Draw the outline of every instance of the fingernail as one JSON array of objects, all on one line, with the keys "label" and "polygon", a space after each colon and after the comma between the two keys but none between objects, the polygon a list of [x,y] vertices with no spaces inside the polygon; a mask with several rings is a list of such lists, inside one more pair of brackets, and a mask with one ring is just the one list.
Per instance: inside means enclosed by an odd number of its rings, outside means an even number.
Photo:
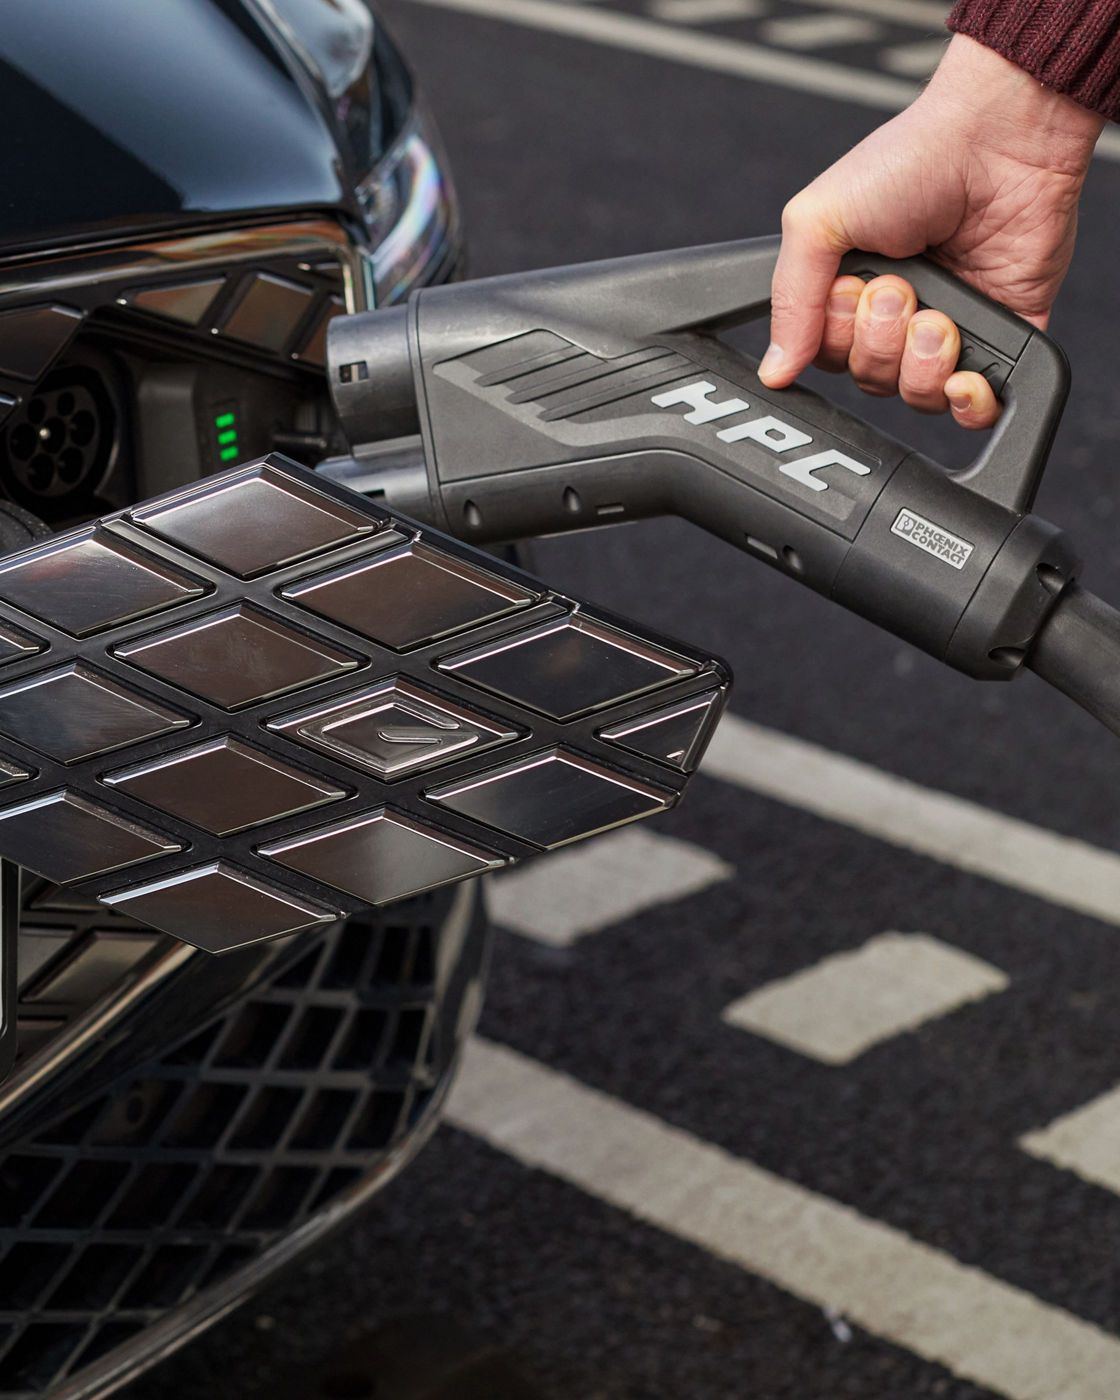
[{"label": "fingernail", "polygon": [[913,325],[911,343],[914,353],[921,358],[934,358],[939,355],[945,345],[945,330],[935,323],[920,321]]},{"label": "fingernail", "polygon": [[873,294],[870,300],[870,308],[872,317],[877,320],[897,320],[902,314],[906,305],[906,298],[897,288],[887,287]]},{"label": "fingernail", "polygon": [[853,317],[857,309],[860,297],[859,293],[851,291],[835,293],[829,297],[827,309],[829,315],[844,318]]},{"label": "fingernail", "polygon": [[766,374],[777,373],[781,368],[785,360],[784,351],[776,344],[771,342],[759,366],[758,372],[760,377]]},{"label": "fingernail", "polygon": [[958,411],[969,411],[973,409],[973,404],[970,395],[964,393],[948,394],[949,402],[954,409]]}]

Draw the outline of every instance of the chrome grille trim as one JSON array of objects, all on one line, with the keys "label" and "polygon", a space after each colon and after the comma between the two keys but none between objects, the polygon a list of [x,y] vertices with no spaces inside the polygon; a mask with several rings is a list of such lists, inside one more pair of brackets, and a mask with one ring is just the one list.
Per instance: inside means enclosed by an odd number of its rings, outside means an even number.
[{"label": "chrome grille trim", "polygon": [[100,300],[109,302],[117,293],[113,288],[170,274],[203,272],[231,264],[240,266],[291,258],[310,260],[327,256],[336,258],[343,271],[347,310],[365,310],[361,253],[341,226],[330,219],[297,220],[184,235],[169,239],[137,241],[123,246],[77,253],[63,252],[0,263],[0,307],[28,296],[56,296],[83,289],[101,288],[111,293]]}]

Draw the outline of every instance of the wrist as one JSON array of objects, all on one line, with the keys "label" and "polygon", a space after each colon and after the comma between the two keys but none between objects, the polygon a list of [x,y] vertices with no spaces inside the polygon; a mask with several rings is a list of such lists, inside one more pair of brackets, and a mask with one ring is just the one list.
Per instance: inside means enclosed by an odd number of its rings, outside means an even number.
[{"label": "wrist", "polygon": [[936,109],[939,118],[969,139],[1036,167],[1084,175],[1106,119],[1067,96],[1047,87],[1011,61],[968,36],[955,33],[936,72],[919,101]]}]

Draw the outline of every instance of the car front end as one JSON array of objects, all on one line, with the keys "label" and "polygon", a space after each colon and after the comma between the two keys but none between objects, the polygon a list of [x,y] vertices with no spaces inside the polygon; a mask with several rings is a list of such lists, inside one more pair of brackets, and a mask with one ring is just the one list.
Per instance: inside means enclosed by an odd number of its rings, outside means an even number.
[{"label": "car front end", "polygon": [[[367,7],[339,0],[110,0],[91,8],[44,0],[11,8],[0,41],[8,152],[0,233],[0,503],[7,549],[277,450],[310,467],[343,447],[324,381],[326,325],[334,315],[403,300],[412,288],[451,278],[462,260],[458,216],[441,149],[403,61]],[[1,894],[7,940],[16,944],[18,1057],[0,1097],[0,1397],[105,1395],[198,1331],[377,1190],[423,1142],[479,1004],[487,937],[476,881],[441,890],[311,932],[214,958],[4,862]]]}]

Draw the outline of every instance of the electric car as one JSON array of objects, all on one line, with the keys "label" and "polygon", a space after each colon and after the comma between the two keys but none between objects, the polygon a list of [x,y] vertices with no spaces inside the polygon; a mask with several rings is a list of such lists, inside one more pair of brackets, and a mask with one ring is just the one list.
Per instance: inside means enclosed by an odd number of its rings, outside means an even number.
[{"label": "electric car", "polygon": [[[357,0],[123,0],[20,0],[6,8],[0,43],[5,138],[0,226],[0,543],[7,550],[276,450],[310,467],[342,446],[323,380],[327,324],[339,313],[402,301],[412,288],[453,278],[462,258],[456,202],[436,136],[406,67],[377,18]],[[476,880],[217,958],[4,862],[2,871],[5,971],[18,1024],[18,1059],[0,1090],[0,1397],[102,1395],[131,1379],[359,1206],[415,1152],[430,1129],[451,1066],[477,1012],[487,936]],[[2,631],[0,649],[25,644]]]}]

